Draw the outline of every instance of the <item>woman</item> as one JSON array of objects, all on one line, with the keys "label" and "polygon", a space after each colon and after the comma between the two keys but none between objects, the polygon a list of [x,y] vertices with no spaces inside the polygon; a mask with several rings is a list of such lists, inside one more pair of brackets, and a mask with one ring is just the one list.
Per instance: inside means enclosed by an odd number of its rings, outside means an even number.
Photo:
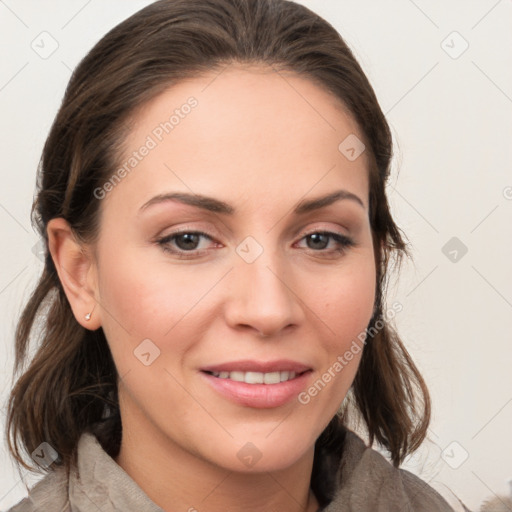
[{"label": "woman", "polygon": [[[16,370],[20,370],[27,356],[29,337],[42,320],[40,346],[10,394],[7,426],[11,453],[23,467],[40,467],[48,473],[12,511],[219,510],[307,511],[452,510],[436,491],[398,465],[425,439],[430,417],[430,402],[426,385],[390,322],[402,305],[385,306],[384,291],[390,261],[406,253],[405,243],[389,212],[385,190],[392,150],[390,131],[370,84],[346,44],[329,24],[304,7],[284,0],[163,0],[146,7],[110,31],[85,57],[73,74],[43,151],[34,217],[47,248],[44,272],[22,315],[16,331]],[[369,431],[369,447],[349,428],[359,417]],[[371,447],[374,440],[389,451],[392,464]]]}]

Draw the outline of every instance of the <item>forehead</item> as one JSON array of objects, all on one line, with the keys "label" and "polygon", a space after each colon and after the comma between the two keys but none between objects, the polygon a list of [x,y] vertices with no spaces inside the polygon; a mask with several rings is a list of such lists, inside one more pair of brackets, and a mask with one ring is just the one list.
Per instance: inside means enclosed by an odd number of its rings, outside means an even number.
[{"label": "forehead", "polygon": [[121,189],[137,203],[151,194],[177,190],[215,196],[233,203],[233,196],[260,206],[272,201],[318,195],[341,185],[367,202],[367,156],[364,151],[357,159],[349,159],[340,149],[340,143],[352,137],[363,138],[358,126],[339,99],[307,78],[266,66],[229,65],[224,68],[174,85],[140,108],[132,118],[132,128],[125,141],[125,151],[119,160],[119,166],[126,165],[131,158],[128,175],[111,196],[120,196]]}]

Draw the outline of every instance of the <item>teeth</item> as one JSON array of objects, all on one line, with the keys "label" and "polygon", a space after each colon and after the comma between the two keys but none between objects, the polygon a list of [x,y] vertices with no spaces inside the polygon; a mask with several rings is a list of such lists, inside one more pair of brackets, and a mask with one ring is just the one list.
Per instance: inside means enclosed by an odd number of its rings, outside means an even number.
[{"label": "teeth", "polygon": [[235,371],[231,372],[230,372],[228,379],[229,378],[232,380],[240,382],[244,382],[244,372]]},{"label": "teeth", "polygon": [[221,372],[211,372],[212,375],[219,378],[228,379],[240,382],[244,382],[250,384],[275,384],[295,378],[297,372],[279,371],[266,373],[256,372],[251,372],[233,371],[231,372],[223,371]]},{"label": "teeth", "polygon": [[266,384],[275,384],[281,382],[280,373],[281,372],[274,372],[270,373],[261,374],[263,377],[263,382]]}]

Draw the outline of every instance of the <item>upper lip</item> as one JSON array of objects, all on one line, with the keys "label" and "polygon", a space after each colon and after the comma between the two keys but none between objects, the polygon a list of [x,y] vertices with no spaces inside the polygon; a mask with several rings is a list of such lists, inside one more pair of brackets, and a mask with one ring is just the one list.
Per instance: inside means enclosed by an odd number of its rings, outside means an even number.
[{"label": "upper lip", "polygon": [[229,372],[234,371],[252,372],[269,373],[279,371],[293,371],[297,373],[302,373],[312,368],[301,363],[289,360],[262,361],[248,360],[240,360],[238,361],[234,361],[202,367],[201,370],[211,372],[221,372],[225,371]]}]

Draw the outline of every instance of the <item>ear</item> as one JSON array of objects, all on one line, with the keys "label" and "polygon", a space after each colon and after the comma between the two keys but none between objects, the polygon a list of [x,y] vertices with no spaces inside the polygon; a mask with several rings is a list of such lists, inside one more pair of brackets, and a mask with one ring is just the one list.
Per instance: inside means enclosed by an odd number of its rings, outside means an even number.
[{"label": "ear", "polygon": [[[77,322],[87,329],[96,330],[101,326],[101,308],[97,299],[99,295],[97,283],[97,269],[92,253],[89,248],[79,242],[76,238],[67,221],[62,218],[55,218],[48,221],[47,230],[49,249],[61,283]],[[90,313],[90,319],[86,321],[86,315]]]}]

